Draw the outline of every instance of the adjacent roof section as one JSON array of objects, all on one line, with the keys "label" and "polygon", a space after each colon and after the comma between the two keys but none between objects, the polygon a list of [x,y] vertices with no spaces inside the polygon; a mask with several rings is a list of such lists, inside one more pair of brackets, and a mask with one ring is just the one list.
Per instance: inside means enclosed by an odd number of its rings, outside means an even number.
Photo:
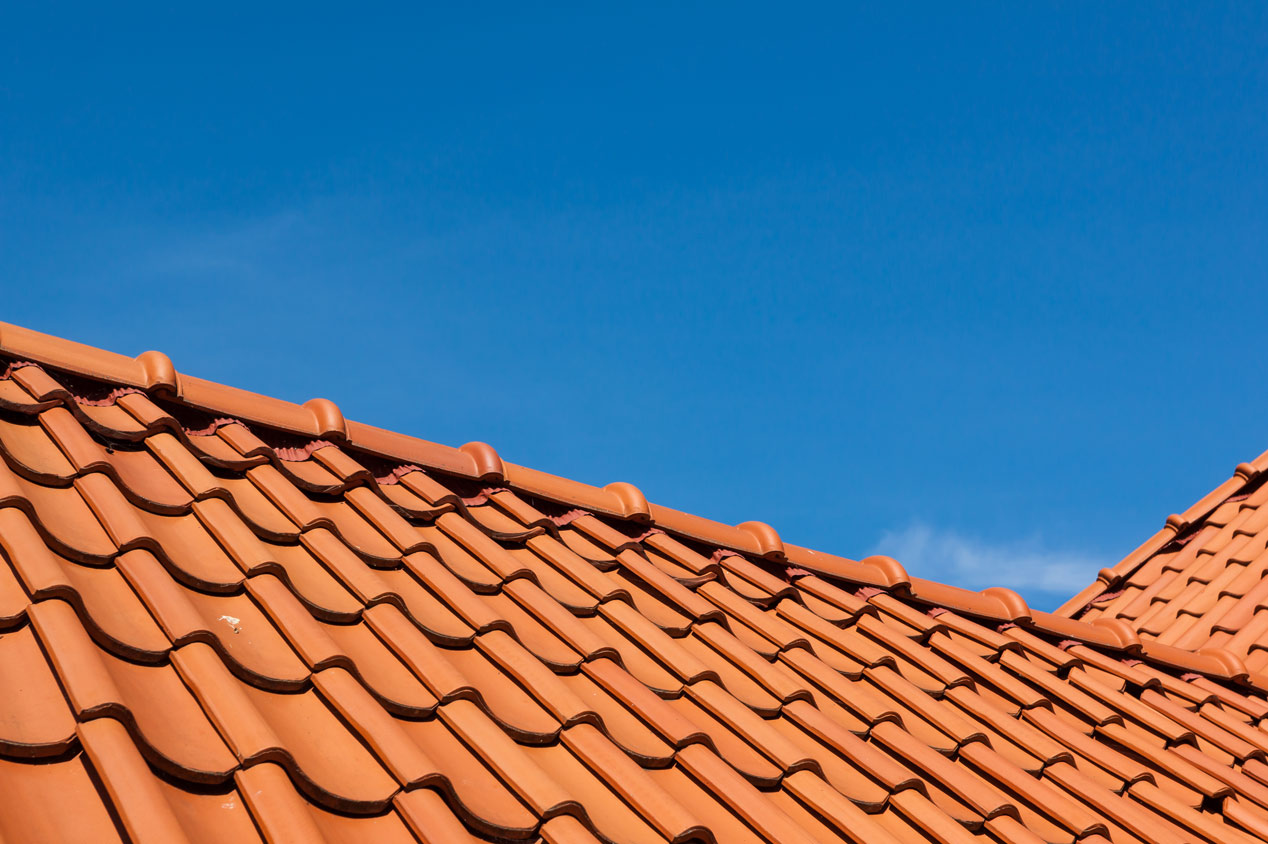
[{"label": "adjacent roof section", "polygon": [[348,422],[330,402],[291,405],[188,379],[155,353],[127,359],[0,325],[0,628],[0,841],[601,841],[831,842],[1244,841],[1268,839],[1268,684],[1222,649],[1196,653],[1138,639],[1123,623],[1082,623],[1033,611],[1007,589],[976,593],[910,578],[892,559],[854,561],[789,546],[760,522],[731,527],[656,507],[626,483],[598,490],[506,464],[486,445],[450,449]]},{"label": "adjacent roof section", "polygon": [[1080,620],[1116,619],[1128,625],[1142,638],[1187,649],[1220,648],[1241,658],[1251,672],[1268,670],[1268,529],[1268,452],[1251,462],[1239,465],[1231,478],[1182,514],[1169,517],[1162,530],[1112,569],[1102,570],[1096,581],[1064,605],[1059,612]]}]

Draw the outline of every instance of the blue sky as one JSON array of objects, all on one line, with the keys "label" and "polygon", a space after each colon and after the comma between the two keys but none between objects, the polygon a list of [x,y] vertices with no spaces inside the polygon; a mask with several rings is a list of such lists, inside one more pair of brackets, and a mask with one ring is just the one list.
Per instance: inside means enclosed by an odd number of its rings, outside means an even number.
[{"label": "blue sky", "polygon": [[1268,445],[1268,400],[1259,337],[1268,309],[1268,20],[1262,6],[1064,3],[902,7],[665,5],[607,14],[584,4],[540,12],[521,5],[423,9],[196,7],[7,9],[0,45],[0,319],[131,354],[157,347],[183,371],[294,400],[328,396],[350,417],[450,444],[485,439],[507,459],[596,484],[626,479],[655,501],[725,521],[766,520],[787,540],[854,557],[886,549],[918,574],[971,586],[1014,585],[1037,606],[1051,608]]}]

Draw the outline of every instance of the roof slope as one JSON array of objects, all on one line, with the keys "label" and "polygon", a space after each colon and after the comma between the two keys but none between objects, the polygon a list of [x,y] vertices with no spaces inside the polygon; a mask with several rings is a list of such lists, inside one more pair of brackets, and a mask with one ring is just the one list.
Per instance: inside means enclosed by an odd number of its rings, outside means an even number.
[{"label": "roof slope", "polygon": [[1250,671],[1268,671],[1268,536],[1268,452],[1253,461],[1239,465],[1231,478],[1180,515],[1170,516],[1161,531],[1112,568],[1101,571],[1096,581],[1065,604],[1058,612],[1084,620],[1117,619],[1130,626],[1140,637],[1188,649],[1221,648],[1241,658]]},{"label": "roof slope", "polygon": [[858,562],[788,546],[759,522],[733,528],[649,505],[628,483],[597,490],[503,463],[487,445],[450,449],[347,422],[328,401],[292,406],[178,375],[164,356],[148,353],[135,361],[0,324],[0,619],[0,841],[460,841],[464,840],[802,842],[1250,841],[1268,839],[1268,683],[1223,650],[1195,653],[1137,639],[1123,623],[1090,624],[1032,611],[1007,589],[975,593],[911,578],[887,557]]}]

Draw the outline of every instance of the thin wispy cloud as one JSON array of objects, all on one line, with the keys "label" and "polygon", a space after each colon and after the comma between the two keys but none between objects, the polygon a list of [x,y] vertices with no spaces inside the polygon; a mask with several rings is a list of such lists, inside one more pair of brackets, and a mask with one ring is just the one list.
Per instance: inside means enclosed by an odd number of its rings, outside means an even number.
[{"label": "thin wispy cloud", "polygon": [[184,278],[214,275],[222,279],[258,279],[272,276],[280,269],[305,258],[305,248],[320,240],[324,227],[309,214],[290,209],[225,223],[188,228],[145,229],[138,269],[155,275]]},{"label": "thin wispy cloud", "polygon": [[1049,597],[1072,595],[1095,579],[1097,573],[1106,563],[1102,558],[1087,552],[1051,547],[1039,537],[1007,541],[991,541],[932,526],[920,521],[914,521],[904,528],[883,532],[871,553],[886,554],[902,562],[909,572],[973,589],[1000,586],[1012,588],[1024,595],[1042,593]]}]

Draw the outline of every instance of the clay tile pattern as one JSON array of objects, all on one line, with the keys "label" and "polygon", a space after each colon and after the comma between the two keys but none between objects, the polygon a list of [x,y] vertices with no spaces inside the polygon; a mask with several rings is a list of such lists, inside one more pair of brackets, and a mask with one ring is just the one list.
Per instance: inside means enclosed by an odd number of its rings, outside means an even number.
[{"label": "clay tile pattern", "polygon": [[1143,644],[1125,625],[1095,625],[1033,611],[1008,590],[975,593],[911,578],[889,557],[859,562],[793,547],[759,521],[733,528],[649,505],[636,488],[595,489],[504,463],[488,445],[449,450],[347,421],[328,401],[288,407],[178,375],[166,359],[106,357],[0,327],[0,500],[0,841],[662,842],[1248,842],[1268,837],[1268,700],[1256,674],[1228,655]]},{"label": "clay tile pattern", "polygon": [[1117,565],[1101,572],[1096,581],[1062,607],[1059,612],[1084,621],[1110,620],[1126,624],[1144,641],[1199,652],[1225,661],[1252,675],[1268,675],[1268,486],[1268,476],[1260,471],[1268,462],[1267,453],[1252,463],[1239,465],[1231,478],[1182,514],[1169,517],[1161,531]]}]

